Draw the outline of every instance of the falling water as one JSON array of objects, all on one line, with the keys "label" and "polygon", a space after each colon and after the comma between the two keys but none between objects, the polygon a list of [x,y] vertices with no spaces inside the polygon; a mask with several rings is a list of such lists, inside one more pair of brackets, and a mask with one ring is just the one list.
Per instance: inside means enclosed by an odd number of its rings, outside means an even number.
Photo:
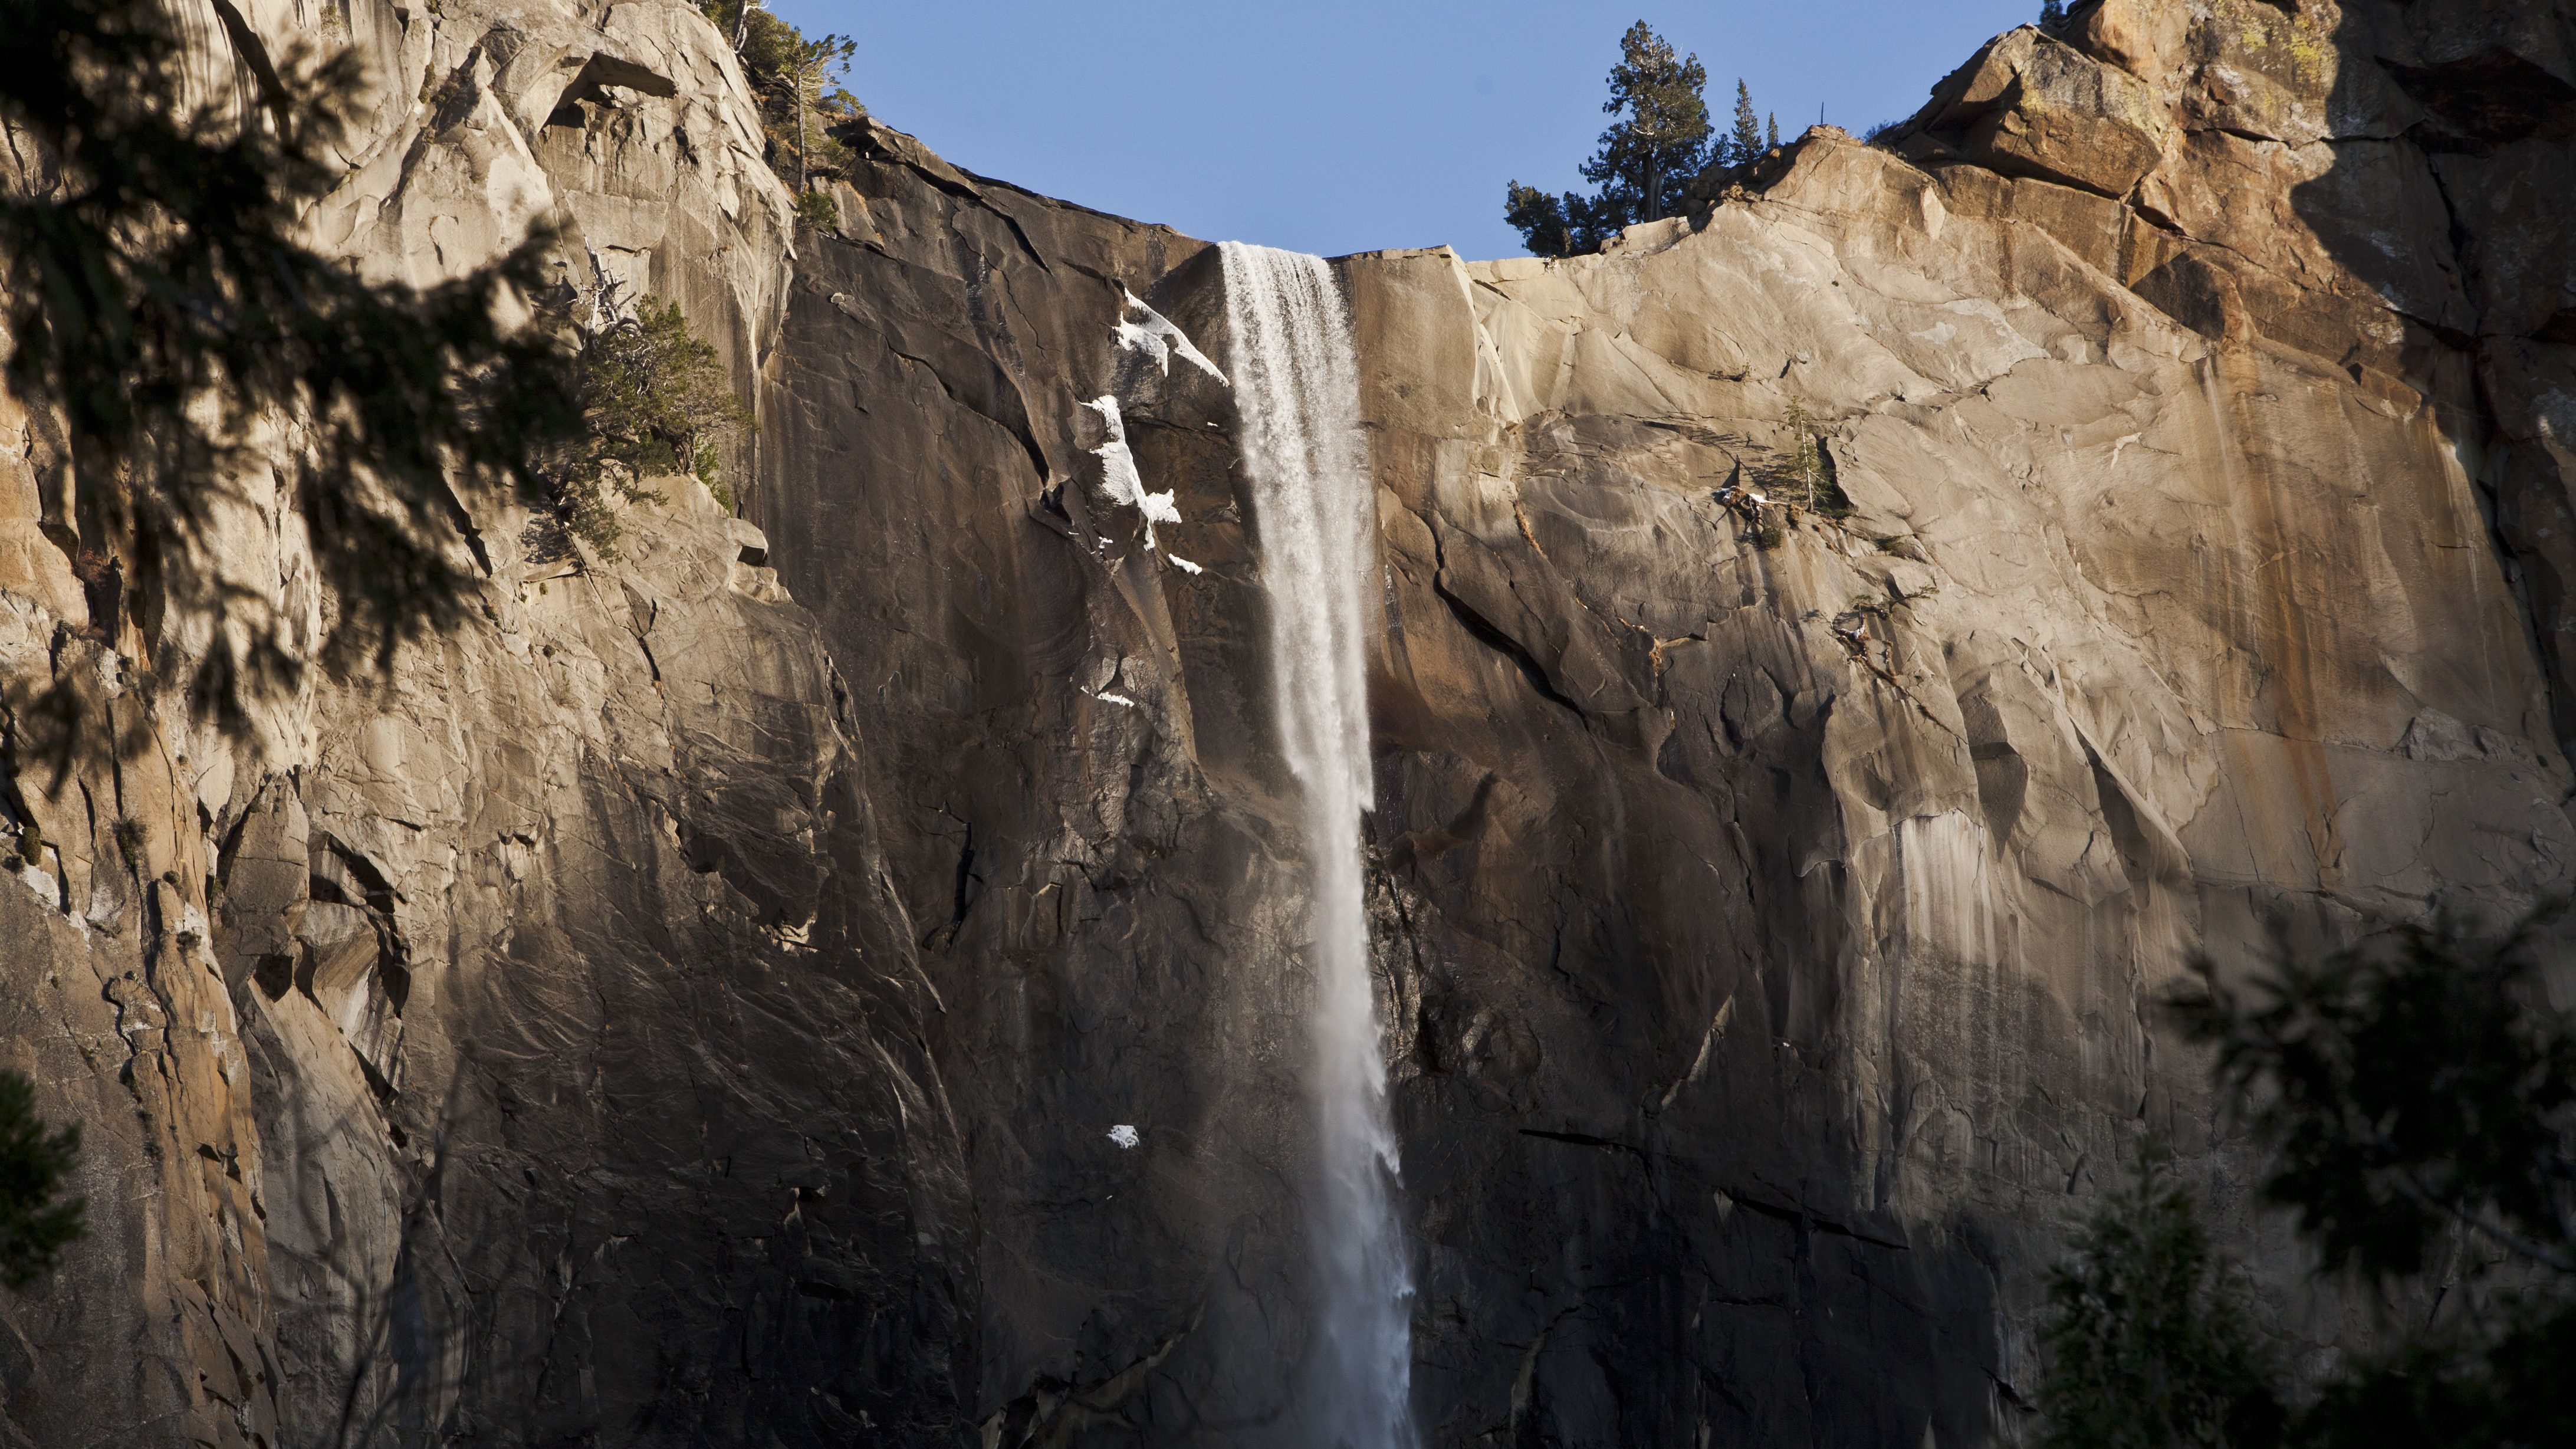
[{"label": "falling water", "polygon": [[1270,610],[1270,640],[1282,752],[1303,793],[1305,830],[1315,878],[1309,907],[1314,971],[1315,1100],[1320,1112],[1317,1197],[1309,1217],[1317,1278],[1318,1332],[1307,1408],[1317,1417],[1317,1449],[1398,1449],[1413,1442],[1408,1413],[1412,1284],[1391,1197],[1399,1161],[1390,1121],[1370,966],[1359,849],[1362,812],[1373,798],[1364,670],[1375,549],[1374,494],[1359,417],[1358,375],[1348,316],[1329,268],[1317,257],[1228,243],[1222,251],[1236,395]]}]

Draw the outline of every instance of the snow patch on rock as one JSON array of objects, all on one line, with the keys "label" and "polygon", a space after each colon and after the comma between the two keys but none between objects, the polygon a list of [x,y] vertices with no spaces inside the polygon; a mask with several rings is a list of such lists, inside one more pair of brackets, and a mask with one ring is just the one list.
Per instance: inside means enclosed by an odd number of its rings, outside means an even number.
[{"label": "snow patch on rock", "polygon": [[1131,320],[1123,313],[1113,333],[1114,342],[1122,349],[1143,352],[1153,357],[1162,372],[1168,377],[1172,355],[1176,353],[1222,385],[1231,386],[1224,374],[1192,344],[1182,330],[1141,301],[1133,293],[1122,288],[1125,312],[1141,313],[1141,320]]},{"label": "snow patch on rock", "polygon": [[1128,444],[1118,400],[1114,395],[1106,395],[1081,405],[1100,414],[1108,437],[1102,446],[1089,450],[1104,463],[1104,487],[1114,501],[1138,508],[1146,518],[1146,542],[1149,547],[1155,546],[1154,523],[1181,523],[1173,492],[1147,493]]}]

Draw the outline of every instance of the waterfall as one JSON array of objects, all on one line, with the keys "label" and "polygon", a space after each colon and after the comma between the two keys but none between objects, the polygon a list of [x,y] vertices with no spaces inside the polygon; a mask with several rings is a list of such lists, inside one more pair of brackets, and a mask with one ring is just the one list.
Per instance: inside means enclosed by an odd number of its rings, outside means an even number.
[{"label": "waterfall", "polygon": [[1330,269],[1320,258],[1228,242],[1221,250],[1241,439],[1270,606],[1270,644],[1281,749],[1303,796],[1304,827],[1314,878],[1309,904],[1314,980],[1312,1092],[1320,1115],[1315,1196],[1308,1214],[1314,1257],[1317,1323],[1306,1409],[1316,1417],[1316,1449],[1400,1449],[1413,1443],[1409,1414],[1411,1276],[1392,1197],[1398,1166],[1374,999],[1360,857],[1361,817],[1373,797],[1364,674],[1376,547],[1374,487],[1359,418],[1358,372],[1349,319]]}]

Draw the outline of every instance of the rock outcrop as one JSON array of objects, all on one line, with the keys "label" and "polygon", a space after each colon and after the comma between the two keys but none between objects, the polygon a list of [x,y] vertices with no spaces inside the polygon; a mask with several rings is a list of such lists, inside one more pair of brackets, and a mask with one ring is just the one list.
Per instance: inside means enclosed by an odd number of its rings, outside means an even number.
[{"label": "rock outcrop", "polygon": [[[11,736],[7,816],[23,871],[0,887],[0,1056],[85,1129],[94,1233],[55,1283],[0,1303],[0,1443],[1023,1444],[1293,1441],[1303,1320],[1301,862],[1269,725],[1257,524],[1238,485],[1220,272],[1205,244],[965,174],[883,125],[860,126],[834,229],[794,231],[737,67],[695,9],[659,0],[588,10],[457,4],[247,11],[270,45],[337,24],[374,59],[385,99],[316,231],[378,274],[435,281],[553,222],[567,271],[677,298],[758,402],[739,519],[688,479],[629,515],[622,559],[531,550],[511,499],[460,498],[485,563],[471,623],[218,732],[174,685],[210,623],[94,612],[31,447],[0,471],[0,679],[78,682],[95,737],[58,772]],[[2156,1000],[2196,950],[2240,968],[2276,921],[2334,940],[2445,905],[2501,916],[2568,884],[2576,558],[2569,486],[2576,246],[2554,213],[2576,120],[2576,16],[2553,4],[2108,0],[1993,42],[1880,146],[1821,128],[1595,258],[1468,263],[1443,250],[1345,258],[1381,505],[1386,631],[1373,665],[1372,903],[1418,1278],[1416,1403],[1426,1443],[2013,1443],[2029,1425],[2039,1270],[2150,1132],[2192,1154],[2265,1280],[2267,1329],[2310,1346],[2363,1330],[2344,1302],[2300,1292]],[[275,619],[309,632],[323,613],[273,497],[224,534],[219,561]]]}]

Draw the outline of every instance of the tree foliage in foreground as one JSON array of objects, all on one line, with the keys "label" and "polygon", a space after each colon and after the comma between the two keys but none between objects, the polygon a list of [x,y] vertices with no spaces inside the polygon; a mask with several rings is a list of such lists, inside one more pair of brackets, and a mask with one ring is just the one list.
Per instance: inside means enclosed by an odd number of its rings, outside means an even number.
[{"label": "tree foliage in foreground", "polygon": [[2209,974],[2210,988],[2177,1008],[2194,1038],[2215,1047],[2217,1083],[2244,1102],[2242,1120],[2275,1156],[2263,1190],[2268,1201],[2289,1211],[2332,1270],[2352,1269],[2379,1280],[2419,1273],[2435,1240],[2454,1226],[2526,1263],[2564,1275],[2576,1269],[2576,1022],[2548,1005],[2533,949],[2546,918],[2482,940],[2451,919],[2400,928],[2384,941],[2309,957],[2278,949],[2270,974],[2238,989]]},{"label": "tree foliage in foreground", "polygon": [[2244,1287],[2209,1240],[2192,1199],[2161,1164],[2151,1164],[2140,1180],[2108,1200],[2079,1235],[2070,1258],[2052,1271],[2048,1281],[2049,1311],[2041,1342],[2049,1366],[2042,1397],[2050,1416],[2042,1440],[2045,1449],[2144,1449],[2241,1444],[2278,1418],[2269,1372],[2250,1322]]},{"label": "tree foliage in foreground", "polygon": [[35,1112],[33,1091],[27,1079],[13,1072],[0,1071],[0,1284],[18,1290],[55,1265],[62,1249],[81,1234],[85,1202],[63,1196],[62,1189],[78,1154],[80,1133],[76,1125],[50,1131]]},{"label": "tree foliage in foreground", "polygon": [[[2158,1258],[2140,1244],[2185,1244],[2187,1198],[2118,1197],[2095,1220],[2053,1293],[2044,1402],[2057,1444],[2111,1424],[2167,1425],[2169,1436],[2121,1442],[2331,1449],[2511,1449],[2576,1443],[2576,1106],[2576,1017],[2549,1004],[2536,948],[2557,913],[2545,912],[2499,937],[2480,936],[2447,916],[2356,947],[2309,955],[2280,944],[2268,972],[2239,987],[2202,964],[2207,990],[2172,1004],[2191,1036],[2215,1049],[2215,1080],[2242,1125],[2271,1156],[2262,1198],[2287,1213],[2318,1258],[2318,1271],[2383,1289],[2441,1281],[2433,1315],[2395,1325],[2386,1351],[2354,1361],[2283,1410],[2290,1397],[2240,1335],[2130,1331],[2131,1370],[2103,1375],[2087,1347],[2103,1318],[2086,1295],[2115,1280],[2136,1285],[2124,1323],[2172,1324],[2207,1315],[2194,1277],[2143,1271]],[[2159,1394],[2182,1382],[2210,1386],[2202,1402],[2235,1394],[2228,1412],[2191,1421],[2159,1417]],[[2222,1437],[2192,1437],[2192,1423],[2222,1425]]]},{"label": "tree foliage in foreground", "polygon": [[[254,504],[241,482],[274,467],[289,490],[336,608],[334,648],[383,659],[404,636],[452,617],[462,584],[447,551],[461,513],[452,482],[543,486],[547,451],[576,434],[579,417],[564,352],[547,330],[510,323],[541,282],[539,240],[461,279],[425,289],[365,280],[349,263],[309,247],[298,222],[346,173],[338,154],[362,97],[355,54],[270,56],[245,27],[232,34],[255,105],[238,104],[234,87],[190,86],[188,52],[156,0],[18,0],[0,8],[0,118],[16,139],[16,163],[0,191],[0,280],[6,280],[7,382],[55,443],[52,465],[71,477],[70,516],[49,519],[58,542],[87,562],[97,627],[113,631],[118,609],[166,607],[212,615],[234,601],[204,553],[226,495]],[[218,717],[234,719],[249,692],[292,682],[305,661],[268,632],[220,633],[193,686]]]}]

